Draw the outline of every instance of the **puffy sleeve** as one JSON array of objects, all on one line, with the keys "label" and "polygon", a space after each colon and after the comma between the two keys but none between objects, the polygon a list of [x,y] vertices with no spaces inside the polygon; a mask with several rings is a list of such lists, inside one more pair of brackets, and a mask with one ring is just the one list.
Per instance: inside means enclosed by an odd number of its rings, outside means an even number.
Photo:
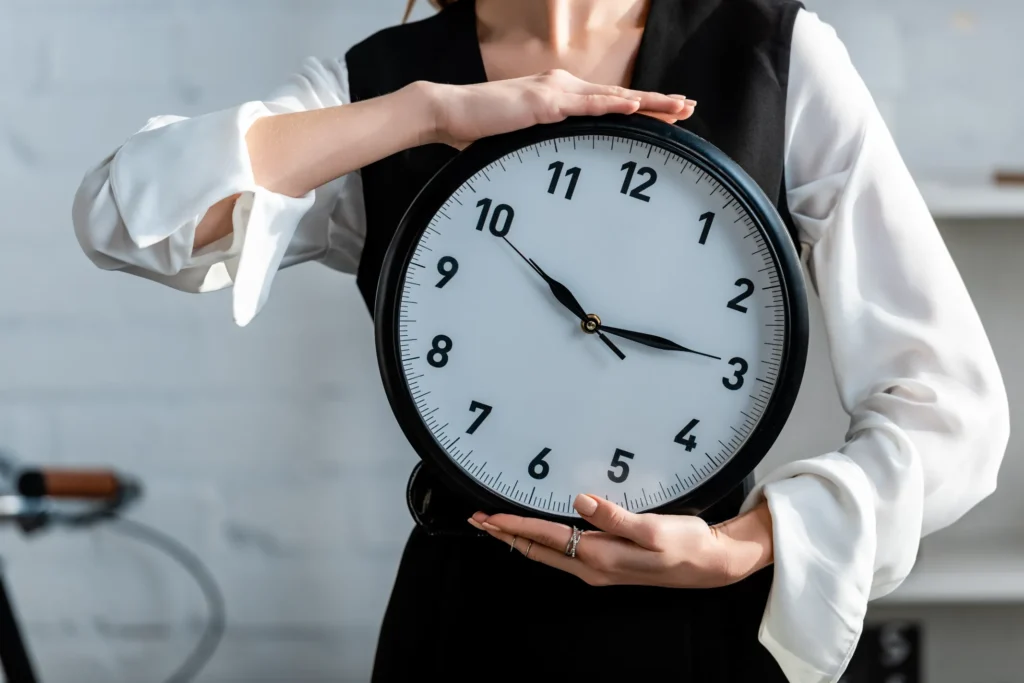
[{"label": "puffy sleeve", "polygon": [[[189,292],[205,292],[233,286],[233,316],[238,325],[246,325],[265,303],[278,268],[315,259],[344,272],[355,272],[366,232],[359,172],[349,173],[297,199],[268,191],[255,183],[245,138],[250,126],[261,117],[349,103],[347,72],[343,61],[308,59],[291,79],[269,98],[190,118],[178,116],[156,116],[86,174],[76,194],[72,213],[76,237],[88,257],[100,268],[125,272]],[[213,203],[238,194],[232,217],[233,232],[216,242],[193,252],[195,229]]]},{"label": "puffy sleeve", "polygon": [[774,524],[775,571],[773,583],[759,637],[793,683],[838,681],[860,637],[868,601],[893,591],[911,571],[922,536],[951,524],[993,491],[1009,434],[1009,411],[1004,385],[985,331],[964,284],[874,102],[833,29],[805,10],[797,18],[791,56],[786,149],[787,199],[802,239],[808,247],[812,282],[820,297],[834,375],[843,407],[851,418],[845,442],[832,452],[789,463],[760,481],[745,503],[746,510],[766,497]]}]

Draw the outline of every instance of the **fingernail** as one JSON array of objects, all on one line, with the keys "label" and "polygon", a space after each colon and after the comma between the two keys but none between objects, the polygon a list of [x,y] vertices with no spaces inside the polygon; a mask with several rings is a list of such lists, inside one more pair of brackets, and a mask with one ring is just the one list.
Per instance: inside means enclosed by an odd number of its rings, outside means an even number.
[{"label": "fingernail", "polygon": [[668,97],[675,99],[686,100],[686,97],[683,95],[671,94],[673,95],[668,95]]},{"label": "fingernail", "polygon": [[690,99],[686,99],[685,102],[688,106],[695,107],[698,101]]},{"label": "fingernail", "polygon": [[470,518],[466,521],[471,525],[478,529],[483,530],[484,530],[484,527],[478,522],[472,518]]},{"label": "fingernail", "polygon": [[574,507],[582,516],[590,516],[597,510],[598,504],[595,499],[585,494],[579,494],[574,501]]},{"label": "fingernail", "polygon": [[482,528],[489,531],[501,532],[502,530],[498,527],[494,525],[484,521],[481,525]]},{"label": "fingernail", "polygon": [[471,518],[477,522],[483,522],[487,520],[489,516],[485,513],[477,511]]}]

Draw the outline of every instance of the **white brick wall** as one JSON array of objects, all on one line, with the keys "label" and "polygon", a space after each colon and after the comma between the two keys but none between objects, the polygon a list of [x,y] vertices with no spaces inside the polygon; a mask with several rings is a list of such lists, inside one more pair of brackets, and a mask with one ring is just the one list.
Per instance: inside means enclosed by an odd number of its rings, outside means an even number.
[{"label": "white brick wall", "polygon": [[[207,560],[227,593],[229,634],[203,681],[361,681],[367,679],[378,627],[409,522],[401,494],[414,457],[396,428],[379,385],[368,318],[351,279],[312,265],[282,272],[266,310],[244,331],[232,326],[227,293],[194,297],[126,276],[96,271],[79,252],[69,222],[71,198],[82,174],[155,113],[195,114],[259,97],[279,83],[305,55],[340,55],[353,41],[399,18],[405,0],[0,0],[0,443],[32,461],[109,463],[144,476],[149,492],[137,515],[176,536]],[[1022,98],[1006,89],[1017,78],[1022,56],[1015,34],[1024,10],[1013,0],[973,2],[974,26],[951,2],[812,2],[837,21],[915,169],[978,169],[994,161],[1023,157]],[[203,603],[189,579],[159,555],[108,532],[55,533],[29,542],[0,529],[0,548],[42,672],[47,681],[75,683],[143,683],[161,680],[187,653],[203,619]],[[817,398],[832,391],[825,351],[816,339],[809,388],[801,397],[797,417],[771,457],[775,461],[832,447],[845,427],[837,407]],[[1010,231],[999,233],[990,253],[957,237],[973,266],[971,286],[1002,297],[1007,284],[985,269],[988,257],[1022,245]],[[998,346],[1009,354],[1020,326],[995,304],[986,304]],[[1008,497],[991,503],[980,529],[1020,514],[1020,504]],[[1020,379],[1021,366],[1003,366]]]}]

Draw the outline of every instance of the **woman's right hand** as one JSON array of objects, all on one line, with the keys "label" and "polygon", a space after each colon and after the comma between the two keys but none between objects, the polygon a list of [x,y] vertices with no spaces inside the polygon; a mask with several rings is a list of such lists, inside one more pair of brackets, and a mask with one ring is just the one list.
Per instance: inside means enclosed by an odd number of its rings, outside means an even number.
[{"label": "woman's right hand", "polygon": [[582,80],[563,70],[558,69],[537,75],[471,85],[422,84],[427,88],[432,108],[436,141],[461,149],[478,139],[529,127],[536,124],[558,122],[570,116],[645,113],[670,123],[687,118],[693,113],[696,102],[679,95],[666,95],[592,83]]}]

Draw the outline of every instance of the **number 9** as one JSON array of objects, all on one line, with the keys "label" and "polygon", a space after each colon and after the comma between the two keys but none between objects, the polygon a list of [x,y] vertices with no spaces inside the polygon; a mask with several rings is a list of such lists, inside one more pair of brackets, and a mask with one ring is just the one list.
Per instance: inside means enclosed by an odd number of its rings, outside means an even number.
[{"label": "number 9", "polygon": [[444,277],[436,284],[436,288],[443,288],[457,272],[459,267],[457,260],[450,256],[444,256],[438,261],[437,268],[438,272]]}]

